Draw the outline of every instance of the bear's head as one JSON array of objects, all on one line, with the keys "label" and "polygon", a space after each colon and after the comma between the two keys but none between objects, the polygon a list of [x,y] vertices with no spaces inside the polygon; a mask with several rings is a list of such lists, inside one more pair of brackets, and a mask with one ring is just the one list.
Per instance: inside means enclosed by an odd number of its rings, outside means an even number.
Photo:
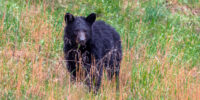
[{"label": "bear's head", "polygon": [[66,13],[64,17],[66,25],[65,30],[65,35],[66,33],[68,37],[71,41],[72,42],[77,44],[84,45],[91,39],[92,31],[91,33],[92,29],[92,25],[95,21],[96,17],[96,14],[94,13],[92,13],[86,17],[78,16],[73,16],[72,14],[68,13]]}]

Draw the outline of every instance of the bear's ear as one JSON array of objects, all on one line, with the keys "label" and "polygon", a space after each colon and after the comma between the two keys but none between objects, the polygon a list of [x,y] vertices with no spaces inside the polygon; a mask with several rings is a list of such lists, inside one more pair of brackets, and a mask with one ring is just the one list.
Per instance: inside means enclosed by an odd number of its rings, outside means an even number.
[{"label": "bear's ear", "polygon": [[64,18],[66,23],[68,24],[69,23],[74,21],[74,16],[72,14],[68,13],[66,13]]},{"label": "bear's ear", "polygon": [[91,24],[93,24],[96,19],[96,14],[94,13],[92,13],[86,17],[86,21],[90,23]]}]

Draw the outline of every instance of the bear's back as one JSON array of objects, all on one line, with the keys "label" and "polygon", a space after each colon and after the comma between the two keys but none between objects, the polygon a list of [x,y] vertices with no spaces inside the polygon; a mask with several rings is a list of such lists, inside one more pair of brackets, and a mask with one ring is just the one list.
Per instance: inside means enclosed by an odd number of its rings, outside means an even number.
[{"label": "bear's back", "polygon": [[103,51],[103,55],[107,54],[110,50],[114,49],[118,49],[121,50],[121,43],[120,36],[116,30],[108,24],[103,21],[95,21],[92,26],[92,41],[95,45],[96,43],[96,47],[103,49],[104,53]]},{"label": "bear's back", "polygon": [[119,41],[120,40],[120,36],[119,35],[117,31],[116,33],[116,30],[108,24],[103,21],[95,21],[92,26],[92,34],[94,37],[101,38],[108,38],[109,40],[113,40],[113,43],[115,41]]}]

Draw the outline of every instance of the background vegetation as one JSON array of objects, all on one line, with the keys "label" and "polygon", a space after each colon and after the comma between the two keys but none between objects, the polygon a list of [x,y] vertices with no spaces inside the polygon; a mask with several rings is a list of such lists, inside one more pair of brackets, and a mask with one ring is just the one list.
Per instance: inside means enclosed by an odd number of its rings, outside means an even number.
[{"label": "background vegetation", "polygon": [[87,88],[83,83],[79,82],[71,84],[69,80],[69,73],[66,71],[63,56],[63,29],[65,24],[63,18],[65,13],[69,12],[79,16],[86,16],[92,12],[98,13],[98,20],[103,20],[115,27],[121,36],[123,44],[123,60],[121,64],[120,83],[120,88],[119,99],[127,100],[138,99],[170,99],[168,100],[181,99],[196,100],[200,98],[200,12],[200,4],[199,0],[79,0],[5,0],[0,0],[0,86],[0,100],[9,99],[50,99],[85,100],[89,99],[92,100],[96,99],[111,100],[116,99],[116,94],[114,81],[108,81],[105,74],[104,76],[101,88],[97,95],[90,94]]}]

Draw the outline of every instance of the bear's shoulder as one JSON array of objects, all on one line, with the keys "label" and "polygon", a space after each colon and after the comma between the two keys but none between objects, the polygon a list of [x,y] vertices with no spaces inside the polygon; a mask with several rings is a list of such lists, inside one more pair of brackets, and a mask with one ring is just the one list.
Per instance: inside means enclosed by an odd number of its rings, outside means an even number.
[{"label": "bear's shoulder", "polygon": [[101,27],[110,27],[110,25],[108,25],[105,21],[99,20],[97,21],[95,21],[92,26],[93,28],[97,28],[98,26],[98,28]]},{"label": "bear's shoulder", "polygon": [[118,37],[119,40],[119,37],[120,39],[119,34],[115,29],[115,28],[111,26],[104,21],[100,21],[102,20],[98,21],[95,21],[92,26],[93,37],[94,36],[98,38],[105,38],[103,39],[107,38],[108,40],[112,40],[114,36],[115,37]]}]

